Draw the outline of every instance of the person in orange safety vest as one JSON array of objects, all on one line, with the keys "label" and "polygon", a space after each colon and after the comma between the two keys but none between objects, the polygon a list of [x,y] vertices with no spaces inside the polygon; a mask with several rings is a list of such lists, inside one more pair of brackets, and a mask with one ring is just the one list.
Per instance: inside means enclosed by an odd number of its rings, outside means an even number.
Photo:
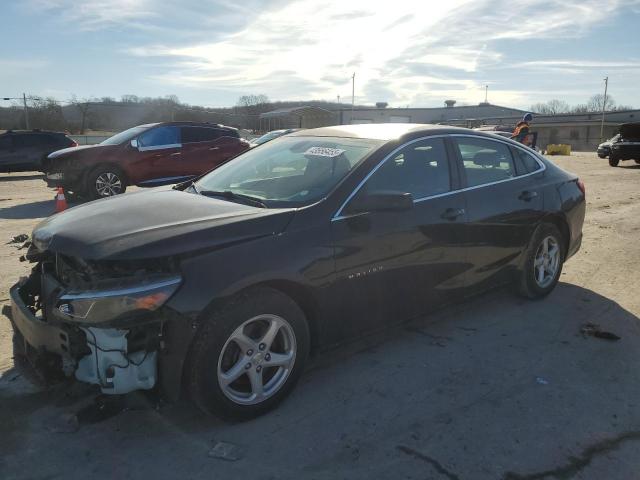
[{"label": "person in orange safety vest", "polygon": [[511,137],[510,138],[521,143],[525,143],[526,139],[530,132],[530,124],[534,116],[530,113],[526,113],[523,118],[516,126]]}]

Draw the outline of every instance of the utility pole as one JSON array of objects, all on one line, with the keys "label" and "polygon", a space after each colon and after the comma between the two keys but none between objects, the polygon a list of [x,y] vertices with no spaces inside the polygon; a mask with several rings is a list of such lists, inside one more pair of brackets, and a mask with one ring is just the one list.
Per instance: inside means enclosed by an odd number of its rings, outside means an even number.
[{"label": "utility pole", "polygon": [[608,76],[604,78],[605,86],[604,95],[603,99],[602,112],[601,125],[600,138],[600,142],[603,142],[603,134],[604,122],[606,103],[607,99],[608,77]]},{"label": "utility pole", "polygon": [[489,88],[488,84],[486,85],[485,86],[485,101],[483,102],[488,103],[488,86]]},{"label": "utility pole", "polygon": [[27,94],[23,93],[23,100],[25,119],[26,129],[28,130],[30,129],[28,112],[28,108],[26,99],[26,95]]},{"label": "utility pole", "polygon": [[337,95],[337,103],[340,103],[340,95]]},{"label": "utility pole", "polygon": [[355,71],[352,76],[352,99],[351,124],[353,124],[354,107],[355,103]]}]

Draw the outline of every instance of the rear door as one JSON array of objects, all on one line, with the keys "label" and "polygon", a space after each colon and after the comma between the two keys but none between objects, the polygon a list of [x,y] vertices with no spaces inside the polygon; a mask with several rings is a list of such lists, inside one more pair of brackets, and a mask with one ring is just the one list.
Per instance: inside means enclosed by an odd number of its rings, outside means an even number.
[{"label": "rear door", "polygon": [[225,159],[225,150],[220,141],[223,133],[220,129],[212,127],[192,126],[181,126],[183,150],[182,160],[185,170],[189,175],[196,176],[206,172],[218,165]]},{"label": "rear door", "polygon": [[132,182],[144,186],[152,186],[176,183],[190,176],[185,167],[182,157],[183,151],[181,141],[181,135],[180,126],[166,125],[153,128],[141,134],[138,138],[138,147],[131,157],[129,169]]},{"label": "rear door", "polygon": [[455,173],[450,170],[446,137],[432,137],[410,142],[390,155],[370,176],[352,198],[356,201],[359,196],[378,191],[410,192],[414,200],[413,208],[409,211],[350,213],[348,202],[332,221],[332,232],[335,249],[336,281],[336,294],[342,296],[343,313],[331,330],[350,336],[416,315],[449,298],[456,290],[464,286],[465,254],[460,234],[466,218],[463,192],[455,192],[457,181]]},{"label": "rear door", "polygon": [[543,215],[543,192],[540,183],[543,167],[531,154],[518,147],[511,147],[510,143],[472,135],[453,135],[454,143],[466,198],[468,222],[463,230],[470,268],[466,278],[469,285],[485,286],[502,281],[519,260],[521,253],[527,245],[535,227]]},{"label": "rear door", "polygon": [[0,170],[7,170],[11,165],[15,156],[15,151],[13,147],[11,135],[7,134],[0,136]]},{"label": "rear door", "polygon": [[14,151],[12,157],[12,163],[15,168],[22,169],[39,168],[44,154],[43,152],[44,142],[41,135],[29,133],[24,134],[13,135],[13,147]]}]

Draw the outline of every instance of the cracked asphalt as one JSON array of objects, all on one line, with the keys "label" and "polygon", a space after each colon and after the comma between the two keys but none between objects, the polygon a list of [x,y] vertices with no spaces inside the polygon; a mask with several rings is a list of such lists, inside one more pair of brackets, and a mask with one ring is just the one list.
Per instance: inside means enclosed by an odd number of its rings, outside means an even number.
[{"label": "cracked asphalt", "polygon": [[[95,390],[73,382],[48,388],[35,385],[11,361],[9,322],[0,316],[0,479],[89,478],[137,478],[378,479],[632,479],[640,477],[640,296],[636,293],[640,278],[640,165],[622,163],[629,168],[611,168],[591,153],[551,158],[562,167],[579,174],[586,184],[588,205],[583,249],[566,264],[559,286],[546,300],[533,302],[516,297],[507,290],[493,292],[447,308],[389,332],[323,354],[316,359],[290,398],[272,413],[250,422],[233,424],[201,415],[187,400],[169,406],[148,395],[130,395],[112,411],[111,404],[94,407]],[[37,177],[0,175],[0,217],[6,238],[27,231],[53,208],[52,194]],[[18,260],[17,250],[1,241],[0,303],[6,304],[8,287],[29,268]],[[622,338],[612,341],[581,335],[581,328],[590,321]],[[233,461],[216,458],[212,450],[219,441],[237,445],[240,459]]]}]

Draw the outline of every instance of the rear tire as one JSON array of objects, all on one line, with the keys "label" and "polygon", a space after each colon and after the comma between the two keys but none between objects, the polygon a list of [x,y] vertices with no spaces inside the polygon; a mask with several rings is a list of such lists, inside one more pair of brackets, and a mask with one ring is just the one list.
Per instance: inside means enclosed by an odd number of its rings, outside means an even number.
[{"label": "rear tire", "polygon": [[619,158],[613,156],[615,155],[611,154],[609,157],[609,165],[612,167],[617,167],[620,161]]},{"label": "rear tire", "polygon": [[90,199],[108,198],[108,197],[124,193],[126,192],[127,182],[124,173],[118,167],[107,165],[103,165],[96,168],[87,175],[84,194]]},{"label": "rear tire", "polygon": [[231,300],[220,309],[210,312],[198,332],[190,351],[185,376],[192,399],[202,411],[222,417],[244,420],[261,415],[274,408],[291,392],[302,373],[308,356],[310,342],[308,325],[302,310],[290,297],[275,289],[262,287],[248,290]]},{"label": "rear tire", "polygon": [[560,277],[565,257],[565,240],[557,227],[549,222],[539,226],[535,231],[529,246],[524,254],[524,263],[520,273],[519,288],[520,294],[531,299],[540,299],[549,294],[556,286]]}]

